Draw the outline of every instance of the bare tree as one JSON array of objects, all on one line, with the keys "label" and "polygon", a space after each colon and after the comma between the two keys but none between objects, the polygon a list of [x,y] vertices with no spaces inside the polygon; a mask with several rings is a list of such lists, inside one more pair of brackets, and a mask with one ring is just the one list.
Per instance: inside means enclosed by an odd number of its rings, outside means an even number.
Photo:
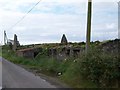
[{"label": "bare tree", "polygon": [[86,40],[86,52],[87,54],[90,48],[90,44],[91,34],[91,25],[92,11],[92,0],[88,0],[88,7],[87,20],[87,27]]}]

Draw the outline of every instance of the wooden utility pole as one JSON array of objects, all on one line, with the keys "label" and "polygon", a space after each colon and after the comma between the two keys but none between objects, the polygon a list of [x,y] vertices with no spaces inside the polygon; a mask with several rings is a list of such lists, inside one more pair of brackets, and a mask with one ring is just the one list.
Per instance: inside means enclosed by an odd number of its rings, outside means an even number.
[{"label": "wooden utility pole", "polygon": [[[120,0],[118,3],[118,37],[120,40]],[[118,88],[120,88],[120,75],[118,78]],[[120,48],[118,48],[118,58],[120,58],[119,52],[120,54]],[[120,65],[118,65],[118,72],[120,72]],[[118,45],[119,47],[119,42]],[[120,63],[120,60],[119,61]]]},{"label": "wooden utility pole", "polygon": [[88,53],[90,48],[90,44],[91,34],[91,25],[92,11],[92,0],[88,0],[88,7],[87,20],[87,27],[86,40],[86,53]]}]

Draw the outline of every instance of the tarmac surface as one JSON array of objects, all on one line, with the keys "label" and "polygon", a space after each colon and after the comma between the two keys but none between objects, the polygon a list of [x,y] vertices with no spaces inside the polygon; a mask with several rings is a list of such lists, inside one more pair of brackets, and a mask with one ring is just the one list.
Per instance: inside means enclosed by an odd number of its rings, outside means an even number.
[{"label": "tarmac surface", "polygon": [[[53,85],[40,77],[41,76],[36,76],[32,73],[27,71],[23,68],[12,63],[0,57],[0,75],[3,75],[1,76],[0,77],[0,82],[1,80],[0,84],[2,87],[3,88],[58,88],[54,85]],[[1,62],[2,60],[2,64]]]},{"label": "tarmac surface", "polygon": [[0,90],[2,87],[2,59],[0,57]]}]

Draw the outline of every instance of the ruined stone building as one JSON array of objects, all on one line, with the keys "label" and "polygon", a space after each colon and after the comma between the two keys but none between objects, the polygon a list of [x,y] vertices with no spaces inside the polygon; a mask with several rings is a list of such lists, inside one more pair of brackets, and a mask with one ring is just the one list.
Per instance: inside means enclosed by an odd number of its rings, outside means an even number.
[{"label": "ruined stone building", "polygon": [[15,33],[14,38],[14,40],[8,39],[7,40],[6,46],[7,44],[11,49],[15,51],[16,50],[19,45],[20,47],[20,44],[18,40],[17,39],[17,35]]},{"label": "ruined stone building", "polygon": [[21,57],[30,58],[31,59],[35,58],[38,54],[38,53],[42,52],[42,48],[27,48],[25,49],[17,50],[16,54]]},{"label": "ruined stone building", "polygon": [[20,45],[18,39],[17,41],[17,36],[18,35],[14,34],[14,39],[13,46],[13,50],[16,51],[17,47]]},{"label": "ruined stone building", "polygon": [[61,40],[61,44],[67,44],[68,42],[66,37],[64,33]]}]

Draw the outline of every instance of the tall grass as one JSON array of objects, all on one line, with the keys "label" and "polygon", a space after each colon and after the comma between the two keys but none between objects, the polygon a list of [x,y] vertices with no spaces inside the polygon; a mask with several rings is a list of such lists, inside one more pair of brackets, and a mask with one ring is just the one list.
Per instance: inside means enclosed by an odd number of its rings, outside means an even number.
[{"label": "tall grass", "polygon": [[14,63],[19,64],[25,65],[30,68],[32,69],[36,69],[38,72],[57,77],[64,82],[65,82],[71,86],[71,87],[80,88],[88,88],[105,87],[117,87],[117,80],[120,75],[120,72],[118,72],[118,65],[120,65],[120,62],[118,62],[118,56],[116,55],[107,54],[100,51],[96,49],[92,49],[88,54],[89,55],[85,55],[85,53],[81,53],[80,57],[76,59],[72,60],[74,59],[69,58],[62,61],[56,60],[55,58],[51,57],[49,57],[43,54],[44,55],[39,54],[34,60],[28,59],[21,57],[16,56],[14,52],[3,49],[3,57],[4,57]]}]

